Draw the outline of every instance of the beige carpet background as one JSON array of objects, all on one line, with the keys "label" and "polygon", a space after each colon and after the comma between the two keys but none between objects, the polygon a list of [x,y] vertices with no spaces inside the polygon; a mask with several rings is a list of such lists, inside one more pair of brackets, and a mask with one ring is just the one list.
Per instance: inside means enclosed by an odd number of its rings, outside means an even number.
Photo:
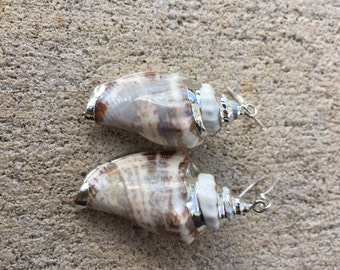
[{"label": "beige carpet background", "polygon": [[[126,269],[338,269],[340,256],[339,187],[339,89],[340,7],[338,1],[161,1],[35,1],[0,0],[0,153],[0,269]],[[204,233],[189,246],[176,243],[149,233],[118,217],[74,207],[72,200],[87,172],[100,164],[128,153],[161,148],[135,135],[78,121],[92,90],[97,84],[139,71],[159,71],[180,72],[197,81],[210,83],[219,94],[226,93],[226,86],[238,86],[237,91],[258,106],[260,119],[268,128],[263,131],[247,118],[226,127],[190,153],[202,171],[214,174],[219,185],[227,185],[237,193],[251,182],[264,177],[281,180],[271,195],[273,207],[263,214],[250,213],[225,223],[220,231]]]}]

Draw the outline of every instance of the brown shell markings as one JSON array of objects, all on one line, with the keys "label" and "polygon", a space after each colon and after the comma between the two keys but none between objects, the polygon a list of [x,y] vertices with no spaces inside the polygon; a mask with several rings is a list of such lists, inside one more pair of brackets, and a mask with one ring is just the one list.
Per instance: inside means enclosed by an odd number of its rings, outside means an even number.
[{"label": "brown shell markings", "polygon": [[167,151],[130,155],[105,164],[90,172],[84,182],[88,185],[87,206],[90,208],[118,215],[128,219],[151,232],[169,237],[176,240],[187,243],[191,243],[198,232],[193,222],[191,214],[189,210],[186,206],[187,193],[183,177],[189,165],[189,157],[185,154],[180,152]]},{"label": "brown shell markings", "polygon": [[200,143],[203,139],[195,125],[195,120],[193,116],[190,103],[187,94],[186,78],[180,75],[176,74],[150,72],[148,73],[139,73],[126,76],[118,79],[111,83],[101,85],[97,87],[105,87],[104,91],[98,98],[95,104],[94,116],[97,123],[111,126],[140,134],[149,140],[158,144],[179,147],[193,147]]}]

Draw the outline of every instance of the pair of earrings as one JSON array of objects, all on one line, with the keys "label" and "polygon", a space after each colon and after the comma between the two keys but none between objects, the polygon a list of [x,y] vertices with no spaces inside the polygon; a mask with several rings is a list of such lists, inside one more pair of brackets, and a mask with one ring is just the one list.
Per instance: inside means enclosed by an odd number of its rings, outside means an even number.
[{"label": "pair of earrings", "polygon": [[[88,174],[75,199],[76,204],[118,215],[128,219],[149,231],[186,243],[191,243],[196,236],[208,228],[218,229],[222,219],[232,219],[235,214],[242,214],[251,210],[261,213],[271,205],[264,197],[273,187],[260,194],[260,198],[251,203],[242,200],[242,196],[260,182],[258,181],[250,185],[238,196],[232,195],[228,187],[216,186],[213,175],[199,172],[186,153],[178,151],[160,151],[158,152],[147,152],[129,155],[99,166]],[[84,118],[94,120],[98,123],[140,134],[149,140],[158,144],[171,147],[193,148],[201,143],[206,135],[216,133],[224,122],[230,123],[243,114],[252,118],[262,126],[261,122],[256,119],[256,107],[251,104],[246,104],[242,97],[229,90],[237,102],[229,100],[223,95],[219,98],[209,84],[198,85],[187,78],[177,74],[149,72],[129,75],[118,79],[111,83],[101,84],[95,88],[84,114]]]}]

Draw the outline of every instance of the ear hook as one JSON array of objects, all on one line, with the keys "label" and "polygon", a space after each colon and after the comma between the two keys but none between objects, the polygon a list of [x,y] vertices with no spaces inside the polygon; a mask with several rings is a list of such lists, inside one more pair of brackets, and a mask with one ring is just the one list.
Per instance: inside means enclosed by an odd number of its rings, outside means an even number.
[{"label": "ear hook", "polygon": [[261,129],[264,129],[265,127],[262,123],[258,118],[256,118],[257,111],[256,106],[250,103],[246,103],[246,102],[242,96],[238,95],[229,87],[227,87],[228,91],[239,104],[240,106],[240,114],[244,114],[251,118],[253,118],[255,122],[259,125],[260,125]]},{"label": "ear hook", "polygon": [[[277,181],[275,181],[273,185],[272,185],[264,192],[260,193],[260,199],[255,200],[252,204],[250,208],[254,210],[254,211],[258,213],[262,213],[268,209],[271,205],[271,203],[270,201],[266,199],[266,194],[268,194],[276,185],[279,181],[278,179]],[[265,180],[266,179],[262,179],[252,183],[240,193],[239,198],[240,198],[244,195],[255,186],[259,183]]]}]

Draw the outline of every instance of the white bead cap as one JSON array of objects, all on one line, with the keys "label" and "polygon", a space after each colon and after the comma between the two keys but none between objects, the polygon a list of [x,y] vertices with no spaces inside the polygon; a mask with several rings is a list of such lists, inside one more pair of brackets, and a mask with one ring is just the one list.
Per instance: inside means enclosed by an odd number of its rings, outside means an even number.
[{"label": "white bead cap", "polygon": [[209,134],[213,134],[217,132],[220,128],[219,117],[220,110],[219,107],[219,103],[217,99],[216,95],[212,87],[208,84],[202,84],[202,86],[200,90],[201,108],[202,119],[204,126]]},{"label": "white bead cap", "polygon": [[206,224],[208,228],[215,229],[219,229],[220,223],[218,216],[217,199],[216,185],[214,180],[214,176],[210,174],[204,174],[202,173],[198,175],[198,185],[197,190],[198,194],[197,194],[200,207]]}]

